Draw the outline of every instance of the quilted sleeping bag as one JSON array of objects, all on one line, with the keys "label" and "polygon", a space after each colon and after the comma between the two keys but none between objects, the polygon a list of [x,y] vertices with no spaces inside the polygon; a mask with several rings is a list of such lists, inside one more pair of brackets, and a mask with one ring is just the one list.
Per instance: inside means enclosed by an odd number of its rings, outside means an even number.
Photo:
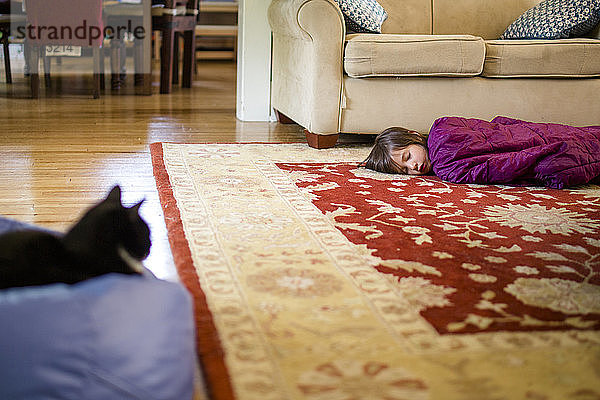
[{"label": "quilted sleeping bag", "polygon": [[484,120],[455,117],[444,117],[435,121],[430,131],[428,139],[429,154],[434,173],[442,179],[455,183],[530,184],[539,184],[554,188],[560,188],[587,183],[600,177],[600,126],[576,127],[558,124],[528,122],[504,117],[496,117],[490,122]]}]

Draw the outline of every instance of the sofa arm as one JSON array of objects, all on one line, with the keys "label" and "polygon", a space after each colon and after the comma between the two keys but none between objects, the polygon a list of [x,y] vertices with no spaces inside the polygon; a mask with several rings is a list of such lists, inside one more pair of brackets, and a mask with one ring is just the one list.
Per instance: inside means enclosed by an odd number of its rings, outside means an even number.
[{"label": "sofa arm", "polygon": [[268,17],[273,33],[273,76],[272,103],[273,107],[310,131],[319,134],[334,134],[339,132],[339,120],[342,89],[343,61],[343,50],[345,34],[345,25],[343,16],[337,4],[331,0],[274,0],[269,7]]},{"label": "sofa arm", "polygon": [[[289,36],[294,36],[309,39],[312,34],[332,33],[323,31],[324,25],[339,23],[345,34],[344,18],[336,2],[332,0],[273,0],[269,7],[268,14],[269,22],[274,33]],[[333,37],[330,39],[337,39]]]}]

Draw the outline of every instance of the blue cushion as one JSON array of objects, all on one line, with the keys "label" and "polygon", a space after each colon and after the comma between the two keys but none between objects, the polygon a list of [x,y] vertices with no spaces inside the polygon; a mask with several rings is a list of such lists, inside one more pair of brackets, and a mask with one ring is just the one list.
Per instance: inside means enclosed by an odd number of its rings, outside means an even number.
[{"label": "blue cushion", "polygon": [[534,7],[528,10],[509,26],[500,39],[557,39],[582,36],[593,29],[600,20],[600,0],[544,0]]},{"label": "blue cushion", "polygon": [[383,7],[375,0],[336,0],[345,19],[347,30],[362,33],[381,33],[381,26],[387,17],[387,14]]},{"label": "blue cushion", "polygon": [[191,399],[193,394],[193,379],[195,364],[195,334],[190,297],[185,289],[178,284],[157,279],[151,276],[135,276],[116,274],[108,274],[72,285],[61,284],[0,290],[0,378],[0,399],[42,399]]}]

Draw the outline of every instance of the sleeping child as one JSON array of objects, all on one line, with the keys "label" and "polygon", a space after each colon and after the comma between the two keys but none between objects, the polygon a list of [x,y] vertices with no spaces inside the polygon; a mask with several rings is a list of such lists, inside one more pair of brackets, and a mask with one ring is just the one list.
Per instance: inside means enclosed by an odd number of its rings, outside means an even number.
[{"label": "sleeping child", "polygon": [[428,135],[396,127],[386,129],[377,136],[373,149],[361,166],[381,172],[417,175],[427,174],[431,171],[443,180],[459,183],[529,185],[542,185],[552,188],[562,188],[587,183],[600,178],[600,126],[576,127],[558,124],[534,123],[503,117],[496,117],[490,122],[484,120],[455,117],[444,117],[435,121]]}]

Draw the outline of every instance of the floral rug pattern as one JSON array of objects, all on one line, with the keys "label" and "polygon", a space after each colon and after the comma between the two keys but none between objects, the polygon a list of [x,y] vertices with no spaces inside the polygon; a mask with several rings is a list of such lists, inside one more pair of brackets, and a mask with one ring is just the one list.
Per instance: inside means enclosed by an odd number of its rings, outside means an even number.
[{"label": "floral rug pattern", "polygon": [[435,177],[418,177],[380,174],[348,164],[280,164],[313,201],[354,244],[363,244],[373,250],[372,255],[381,259],[377,270],[398,277],[398,289],[440,333],[558,329],[600,329],[600,190],[591,186],[576,190],[552,190],[536,187],[514,187],[489,185],[461,185],[444,182]]},{"label": "floral rug pattern", "polygon": [[[561,191],[524,187],[452,185],[433,177],[412,177],[381,174],[355,167],[370,150],[364,146],[343,146],[319,151],[302,144],[154,144],[152,150],[155,173],[178,271],[197,301],[200,355],[211,394],[216,399],[387,399],[579,399],[600,397],[600,187],[593,186]],[[213,360],[220,359],[225,372],[219,372]]]}]

